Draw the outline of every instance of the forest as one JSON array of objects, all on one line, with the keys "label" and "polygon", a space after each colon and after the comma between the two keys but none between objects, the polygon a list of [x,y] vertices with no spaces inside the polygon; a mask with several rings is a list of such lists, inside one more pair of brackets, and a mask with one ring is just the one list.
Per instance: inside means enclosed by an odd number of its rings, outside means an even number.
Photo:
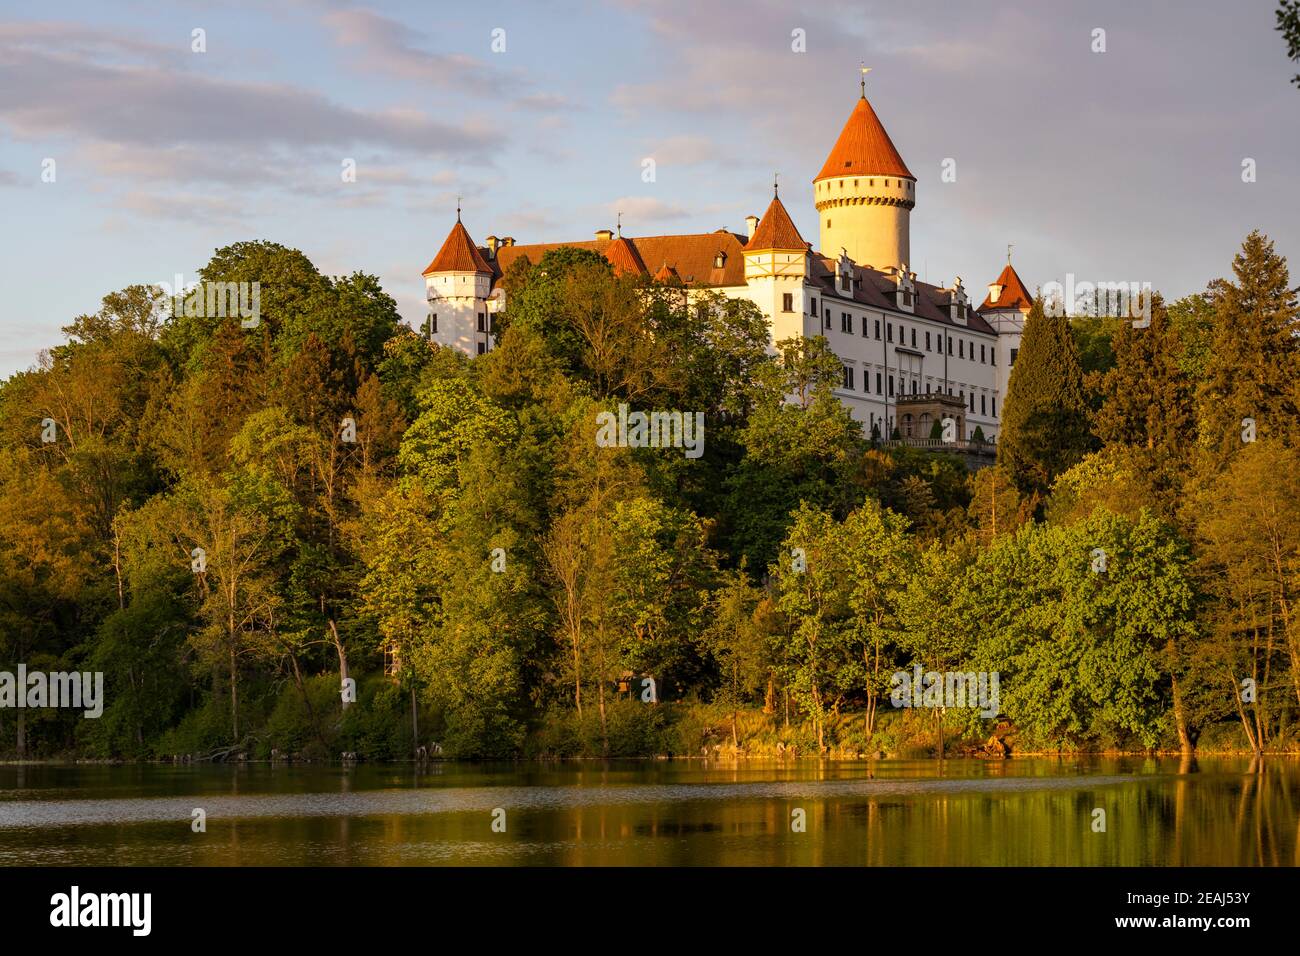
[{"label": "forest", "polygon": [[[769,342],[768,323],[752,304],[617,275],[600,255],[564,247],[510,268],[496,348],[472,359],[411,329],[373,275],[325,276],[299,251],[261,240],[222,247],[198,273],[202,283],[258,283],[260,322],[190,314],[153,285],[129,285],[65,327],[64,340],[0,386],[0,670],[103,672],[103,716],[65,709],[0,709],[0,754],[19,758],[158,759],[517,758],[726,754],[935,755],[987,737],[994,720],[971,708],[898,709],[890,704],[891,675],[901,670],[994,672],[1019,751],[1294,751],[1300,731],[1300,463],[1300,355],[1297,302],[1284,256],[1253,232],[1204,292],[1169,302],[1152,296],[1149,326],[1109,317],[1066,318],[1035,304],[1009,381],[995,463],[971,473],[959,456],[900,446],[864,433],[835,396],[843,371],[825,337]],[[597,420],[622,406],[703,416],[703,453],[596,441]]]}]

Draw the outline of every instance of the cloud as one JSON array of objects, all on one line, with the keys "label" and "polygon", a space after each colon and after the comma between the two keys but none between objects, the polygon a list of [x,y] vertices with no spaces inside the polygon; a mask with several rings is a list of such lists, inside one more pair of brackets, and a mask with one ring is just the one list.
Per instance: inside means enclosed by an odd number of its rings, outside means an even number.
[{"label": "cloud", "polygon": [[[154,47],[117,42],[98,33],[88,38],[83,28],[40,23],[26,32],[11,23],[0,35],[0,118],[22,137],[41,138],[59,135],[82,136],[105,142],[167,148],[180,144],[275,147],[290,150],[312,145],[344,150],[367,144],[432,156],[484,157],[501,135],[486,123],[473,121],[457,125],[436,121],[424,112],[408,109],[355,109],[333,102],[319,93],[286,84],[219,79],[160,64]],[[123,56],[144,53],[144,61],[122,62]]]},{"label": "cloud", "polygon": [[655,158],[656,164],[689,167],[710,163],[727,164],[735,162],[735,158],[730,151],[724,149],[714,139],[701,135],[677,135],[648,144],[645,155]]},{"label": "cloud", "polygon": [[625,223],[639,222],[669,222],[689,218],[697,212],[680,204],[667,202],[654,197],[636,196],[625,196],[605,205],[604,208],[612,218],[621,212]]},{"label": "cloud", "polygon": [[445,88],[482,90],[499,94],[506,89],[507,75],[466,54],[442,54],[419,49],[410,42],[422,35],[405,24],[365,9],[350,9],[327,13],[322,19],[337,44],[354,51],[353,65],[363,71]]}]

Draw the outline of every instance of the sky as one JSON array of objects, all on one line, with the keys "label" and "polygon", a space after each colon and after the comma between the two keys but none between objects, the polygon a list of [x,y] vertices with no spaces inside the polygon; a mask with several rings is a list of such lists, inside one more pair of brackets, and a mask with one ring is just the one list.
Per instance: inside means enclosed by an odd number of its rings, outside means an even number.
[{"label": "sky", "polygon": [[744,216],[764,212],[778,173],[782,199],[806,239],[818,240],[811,185],[859,94],[860,62],[870,67],[866,93],[918,182],[911,224],[912,269],[925,281],[946,285],[959,275],[978,302],[1011,253],[1017,270],[1031,288],[1066,280],[1149,282],[1171,299],[1230,273],[1232,256],[1252,228],[1267,233],[1300,274],[1300,97],[1269,0],[1230,2],[823,2],[688,0],[371,3],[308,2],[0,2],[0,376],[31,367],[77,315],[95,311],[104,295],[134,283],[189,282],[219,246],[260,238],[300,249],[326,274],[374,273],[413,325],[425,315],[421,274],[452,227],[459,195],[465,224],[477,243],[492,233],[521,243],[589,239],[620,213],[629,236],[744,229]]}]

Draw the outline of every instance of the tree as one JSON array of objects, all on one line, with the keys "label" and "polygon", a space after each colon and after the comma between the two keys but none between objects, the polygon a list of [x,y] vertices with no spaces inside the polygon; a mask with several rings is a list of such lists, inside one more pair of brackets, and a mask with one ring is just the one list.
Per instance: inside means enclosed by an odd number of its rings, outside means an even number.
[{"label": "tree", "polygon": [[1248,236],[1233,263],[1234,280],[1216,285],[1216,325],[1213,344],[1196,398],[1199,436],[1208,457],[1205,467],[1211,471],[1221,468],[1229,456],[1242,448],[1244,420],[1250,419],[1258,437],[1276,437],[1292,445],[1300,434],[1300,344],[1296,340],[1297,303],[1285,259],[1275,253],[1273,243],[1256,230]]},{"label": "tree", "polygon": [[730,709],[733,747],[739,748],[738,729],[738,711],[762,686],[772,670],[767,635],[759,611],[763,598],[762,591],[751,583],[743,569],[724,573],[720,585],[711,595],[710,622],[705,632],[706,646],[719,667],[723,680],[714,698],[715,702],[725,703]]},{"label": "tree", "polygon": [[1081,459],[1091,448],[1087,407],[1076,346],[1062,309],[1046,311],[1041,296],[1034,304],[1026,320],[1021,346],[1009,379],[996,457],[1022,495],[1044,497],[1056,476]]},{"label": "tree", "polygon": [[[1279,0],[1279,5],[1275,13],[1277,23],[1275,29],[1281,33],[1287,44],[1287,57],[1294,62],[1300,62],[1300,0]],[[1292,82],[1300,87],[1300,72],[1292,77]]]},{"label": "tree", "polygon": [[1187,475],[1195,441],[1193,386],[1181,364],[1182,348],[1161,297],[1155,294],[1150,304],[1151,313],[1148,327],[1140,328],[1125,323],[1114,339],[1116,365],[1099,379],[1102,405],[1094,420],[1094,433],[1102,442],[1131,449],[1135,458],[1135,471],[1144,476],[1164,515],[1172,516]]}]

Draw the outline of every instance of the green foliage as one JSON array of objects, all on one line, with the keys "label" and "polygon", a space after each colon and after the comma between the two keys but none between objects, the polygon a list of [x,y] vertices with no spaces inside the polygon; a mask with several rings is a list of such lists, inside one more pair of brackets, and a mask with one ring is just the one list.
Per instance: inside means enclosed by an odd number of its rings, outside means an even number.
[{"label": "green foliage", "polygon": [[[73,321],[41,365],[0,384],[0,666],[103,671],[107,707],[95,722],[53,709],[4,718],[4,749],[23,757],[68,754],[134,758],[337,757],[405,760],[423,749],[455,758],[726,753],[928,754],[988,737],[988,719],[971,707],[897,711],[886,702],[897,669],[1000,673],[1000,703],[1029,747],[1183,747],[1233,736],[1255,751],[1288,746],[1300,715],[1300,554],[1297,306],[1284,259],[1256,232],[1233,262],[1233,278],[1168,306],[1155,297],[1150,327],[1031,314],[1006,398],[997,465],[969,474],[962,458],[869,440],[835,395],[843,369],[824,337],[769,342],[766,318],[750,303],[614,275],[602,256],[567,248],[512,266],[497,349],[472,359],[399,326],[393,302],[370,276],[323,277],[299,251],[257,241],[216,250],[204,279],[261,283],[261,324],[164,311],[159,289],[131,285]],[[704,414],[705,456],[689,460],[679,448],[606,448],[596,443],[596,414],[620,405]],[[37,424],[56,420],[60,440],[39,442]],[[1256,419],[1258,441],[1242,442],[1241,417]],[[645,677],[657,681],[658,701],[640,698]],[[356,700],[339,693],[344,676],[356,681]],[[1257,697],[1242,701],[1241,681],[1256,681]]]},{"label": "green foliage", "polygon": [[1020,349],[1009,379],[998,443],[998,463],[1003,466],[1022,495],[1045,495],[1055,477],[1081,459],[1091,448],[1088,413],[1077,349],[1062,309],[1046,312],[1040,297],[1027,316]]}]

